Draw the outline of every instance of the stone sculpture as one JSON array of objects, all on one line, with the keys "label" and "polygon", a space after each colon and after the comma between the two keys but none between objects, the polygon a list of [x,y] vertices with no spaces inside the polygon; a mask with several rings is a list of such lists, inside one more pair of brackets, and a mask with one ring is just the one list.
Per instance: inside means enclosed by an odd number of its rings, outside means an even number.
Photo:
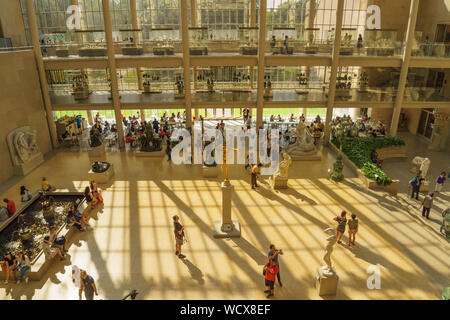
[{"label": "stone sculpture", "polygon": [[302,157],[307,156],[316,155],[317,151],[315,146],[314,141],[310,134],[307,132],[305,123],[300,120],[297,126],[296,131],[296,140],[294,144],[286,147],[285,152],[289,154],[294,160],[298,160],[298,157]]},{"label": "stone sculpture", "polygon": [[292,163],[292,159],[290,155],[285,152],[283,152],[283,159],[279,164],[279,166],[277,170],[273,175],[271,178],[273,188],[278,189],[283,189],[287,188],[288,175],[288,171],[290,166]]},{"label": "stone sculpture", "polygon": [[111,164],[107,162],[104,162],[94,161],[92,165],[92,171],[96,173],[102,173],[106,171],[107,171]]},{"label": "stone sculpture", "polygon": [[149,152],[160,151],[162,150],[161,143],[162,145],[162,140],[159,136],[154,133],[154,129],[150,123],[144,125],[144,134],[139,137],[139,151],[144,152]]},{"label": "stone sculpture", "polygon": [[414,166],[411,170],[412,173],[418,173],[420,170],[422,177],[426,179],[427,174],[429,170],[430,164],[431,166],[431,161],[427,158],[416,156],[412,161],[413,166]]},{"label": "stone sculpture", "polygon": [[41,164],[44,160],[37,144],[37,134],[35,130],[32,130],[30,126],[24,126],[16,129],[9,133],[7,137],[7,141],[15,171],[16,174],[26,175],[37,166]]},{"label": "stone sculpture", "polygon": [[337,240],[336,233],[335,229],[331,228],[326,228],[328,229],[324,229],[325,233],[329,235],[326,239],[327,241],[325,248],[325,253],[323,257],[323,259],[326,264],[326,265],[321,267],[320,269],[322,270],[322,274],[326,276],[332,276],[336,273],[335,272],[332,267],[331,254],[332,253],[334,249],[334,245],[336,244]]},{"label": "stone sculpture", "polygon": [[99,130],[95,128],[95,125],[90,131],[90,145],[93,149],[102,145],[102,143]]}]

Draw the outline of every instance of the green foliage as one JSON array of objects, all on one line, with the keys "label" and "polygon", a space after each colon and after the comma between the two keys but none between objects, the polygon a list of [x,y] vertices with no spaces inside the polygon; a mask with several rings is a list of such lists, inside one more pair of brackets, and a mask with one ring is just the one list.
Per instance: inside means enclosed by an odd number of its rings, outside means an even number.
[{"label": "green foliage", "polygon": [[366,177],[377,182],[377,184],[382,185],[388,185],[392,183],[392,179],[383,171],[374,164],[369,162],[366,162],[361,169],[361,170]]},{"label": "green foliage", "polygon": [[[363,172],[366,177],[377,182],[378,184],[389,185],[393,180],[389,177],[371,161],[370,155],[372,150],[395,146],[401,146],[406,145],[402,139],[395,137],[376,138],[368,137],[358,137],[356,138],[348,139],[343,142],[342,149],[343,153]],[[331,141],[338,148],[340,148],[340,141],[336,138]]]}]

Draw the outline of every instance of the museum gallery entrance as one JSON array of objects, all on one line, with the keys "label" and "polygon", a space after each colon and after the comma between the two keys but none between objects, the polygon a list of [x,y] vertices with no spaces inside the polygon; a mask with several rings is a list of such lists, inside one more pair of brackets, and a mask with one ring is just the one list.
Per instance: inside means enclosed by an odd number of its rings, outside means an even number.
[{"label": "museum gallery entrance", "polygon": [[434,118],[433,109],[431,108],[427,108],[429,109],[422,109],[420,118],[418,128],[417,134],[424,137],[428,140],[431,140],[433,128]]}]

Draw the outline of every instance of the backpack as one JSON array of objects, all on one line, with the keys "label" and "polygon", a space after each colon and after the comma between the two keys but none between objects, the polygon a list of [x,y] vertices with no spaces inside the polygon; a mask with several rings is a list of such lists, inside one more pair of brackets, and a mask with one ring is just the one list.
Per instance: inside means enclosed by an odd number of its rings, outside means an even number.
[{"label": "backpack", "polygon": [[414,178],[409,181],[409,185],[410,184],[414,186],[417,186],[418,182],[418,179],[416,175]]}]

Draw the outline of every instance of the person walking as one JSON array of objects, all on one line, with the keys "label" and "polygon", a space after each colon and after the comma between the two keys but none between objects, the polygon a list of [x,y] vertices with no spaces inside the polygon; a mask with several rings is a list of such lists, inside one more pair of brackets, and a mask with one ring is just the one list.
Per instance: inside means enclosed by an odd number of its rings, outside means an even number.
[{"label": "person walking", "polygon": [[266,264],[264,268],[265,274],[265,285],[268,289],[263,292],[268,294],[267,298],[273,297],[274,295],[274,285],[276,276],[278,272],[278,268],[275,261],[271,260]]},{"label": "person walking", "polygon": [[437,178],[436,180],[435,191],[436,192],[439,194],[441,192],[442,188],[445,183],[446,179],[446,173],[444,170]]},{"label": "person walking", "polygon": [[433,199],[434,193],[432,192],[430,192],[424,199],[422,203],[423,208],[422,212],[422,216],[427,217],[425,218],[429,219],[430,210],[431,210],[433,203]]},{"label": "person walking", "polygon": [[416,176],[409,181],[410,186],[411,184],[412,189],[411,198],[414,198],[414,194],[415,195],[415,199],[418,200],[420,188],[422,181],[424,180],[421,175],[421,172],[418,172]]},{"label": "person walking", "polygon": [[275,261],[278,268],[277,277],[278,282],[280,286],[281,288],[282,286],[282,285],[280,277],[280,272],[279,255],[283,255],[284,254],[282,250],[283,249],[277,250],[275,246],[276,245],[271,244],[269,248],[268,256],[269,260],[270,263],[272,260]]},{"label": "person walking", "polygon": [[450,215],[450,207],[447,208],[442,211],[442,220],[440,228],[440,233],[442,233],[442,231],[445,227],[445,223],[446,217],[449,213]]},{"label": "person walking", "polygon": [[251,177],[252,189],[256,189],[254,188],[258,187],[257,182],[257,177],[259,176],[260,172],[261,163],[260,163],[256,165],[253,165],[251,173]]},{"label": "person walking", "polygon": [[168,161],[171,161],[171,152],[172,150],[170,144],[170,140],[169,142],[168,140],[166,149],[165,151],[168,157]]},{"label": "person walking", "polygon": [[344,233],[345,233],[345,229],[347,222],[346,215],[346,211],[342,211],[340,216],[335,217],[334,220],[338,222],[338,226],[336,230],[337,242],[339,244],[341,243],[341,239]]},{"label": "person walking", "polygon": [[95,282],[93,278],[89,275],[88,275],[86,271],[82,270],[80,274],[81,274],[81,286],[79,290],[79,299],[82,300],[82,292],[84,291],[86,301],[87,300],[94,300],[94,292],[97,297],[99,295],[98,294]]},{"label": "person walking", "polygon": [[349,220],[347,224],[348,224],[349,230],[348,229],[349,237],[348,246],[350,247],[351,244],[355,245],[355,240],[356,234],[358,230],[358,219],[356,218],[356,214],[352,214],[351,216],[351,220]]},{"label": "person walking", "polygon": [[184,228],[179,221],[179,218],[176,214],[174,217],[173,215],[174,226],[174,230],[176,245],[176,250],[175,254],[181,259],[185,258],[186,256],[181,253],[181,246],[183,245],[184,241]]}]

